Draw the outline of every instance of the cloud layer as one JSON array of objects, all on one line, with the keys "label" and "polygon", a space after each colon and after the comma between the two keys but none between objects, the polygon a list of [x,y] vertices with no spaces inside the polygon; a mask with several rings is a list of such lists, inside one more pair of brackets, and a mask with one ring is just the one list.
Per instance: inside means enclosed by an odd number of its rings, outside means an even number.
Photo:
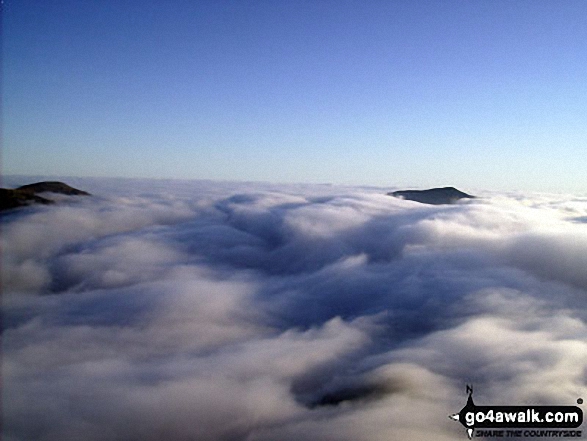
[{"label": "cloud layer", "polygon": [[2,218],[3,348],[3,411],[5,440],[301,440],[449,440],[464,436],[462,427],[446,418],[465,404],[464,384],[474,383],[476,402],[490,404],[572,404],[587,393],[587,198],[546,195],[494,194],[453,206],[430,206],[385,196],[386,189],[315,186],[287,186],[201,182],[87,180],[74,184],[97,195],[80,201],[72,197],[55,206],[31,208]]}]

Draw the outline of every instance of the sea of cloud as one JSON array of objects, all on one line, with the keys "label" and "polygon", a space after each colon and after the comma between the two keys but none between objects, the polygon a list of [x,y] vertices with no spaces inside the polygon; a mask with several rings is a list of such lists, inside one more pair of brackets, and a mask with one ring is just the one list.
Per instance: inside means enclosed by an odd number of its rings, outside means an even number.
[{"label": "sea of cloud", "polygon": [[587,205],[586,196],[478,192],[481,197],[454,205],[432,206],[386,196],[388,189],[310,185],[277,185],[246,183],[80,179],[67,182],[92,193],[92,197],[63,197],[59,204],[29,208],[2,216],[2,353],[3,437],[4,441],[135,440],[248,440],[465,440],[464,428],[447,417],[465,406],[465,384],[474,384],[476,404],[574,404],[579,397],[587,398]]}]

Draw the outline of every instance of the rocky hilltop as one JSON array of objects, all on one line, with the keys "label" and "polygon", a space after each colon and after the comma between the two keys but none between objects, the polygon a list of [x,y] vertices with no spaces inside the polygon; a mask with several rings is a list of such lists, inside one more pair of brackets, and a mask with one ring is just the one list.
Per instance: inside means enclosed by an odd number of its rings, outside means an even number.
[{"label": "rocky hilltop", "polygon": [[17,188],[17,190],[22,191],[31,192],[35,194],[48,192],[69,195],[82,195],[86,196],[91,195],[86,192],[72,187],[62,182],[54,181],[44,181],[41,182],[25,185]]},{"label": "rocky hilltop", "polygon": [[453,187],[445,187],[441,188],[436,188],[424,190],[404,190],[392,192],[387,194],[395,197],[427,204],[439,205],[444,204],[452,204],[463,198],[474,198],[476,197],[463,192],[462,192]]},{"label": "rocky hilltop", "polygon": [[[50,198],[50,193],[79,196],[87,196],[91,194],[72,187],[62,182],[54,181],[45,181],[19,187],[15,189],[10,189],[0,188],[0,211],[8,210],[34,204],[52,204],[56,202]],[[38,195],[42,192],[43,196]]]}]

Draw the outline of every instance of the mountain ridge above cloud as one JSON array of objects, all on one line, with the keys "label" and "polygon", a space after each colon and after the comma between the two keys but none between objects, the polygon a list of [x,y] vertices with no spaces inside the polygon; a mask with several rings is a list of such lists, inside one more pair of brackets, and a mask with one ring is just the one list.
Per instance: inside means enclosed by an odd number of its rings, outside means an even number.
[{"label": "mountain ridge above cloud", "polygon": [[388,195],[404,199],[422,203],[436,205],[451,204],[456,202],[461,199],[471,199],[476,197],[458,190],[453,187],[443,187],[441,188],[435,188],[424,190],[401,190],[388,193]]},{"label": "mountain ridge above cloud", "polygon": [[39,195],[40,194],[50,193],[61,194],[71,196],[89,196],[90,193],[77,189],[59,181],[43,181],[21,186],[15,189],[0,189],[1,202],[0,203],[0,211],[9,210],[34,204],[40,204],[47,205],[55,203],[55,200]]}]

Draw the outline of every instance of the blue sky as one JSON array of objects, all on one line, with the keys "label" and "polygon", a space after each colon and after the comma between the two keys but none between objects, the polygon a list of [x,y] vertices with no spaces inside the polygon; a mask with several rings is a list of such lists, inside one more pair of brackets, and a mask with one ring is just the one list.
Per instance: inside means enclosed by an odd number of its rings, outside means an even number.
[{"label": "blue sky", "polygon": [[392,186],[456,185],[463,188],[562,191],[585,191],[587,184],[587,4],[584,0],[448,1],[113,1],[29,1],[3,0],[3,130],[2,173],[13,174],[255,180],[283,182],[325,182]]}]

